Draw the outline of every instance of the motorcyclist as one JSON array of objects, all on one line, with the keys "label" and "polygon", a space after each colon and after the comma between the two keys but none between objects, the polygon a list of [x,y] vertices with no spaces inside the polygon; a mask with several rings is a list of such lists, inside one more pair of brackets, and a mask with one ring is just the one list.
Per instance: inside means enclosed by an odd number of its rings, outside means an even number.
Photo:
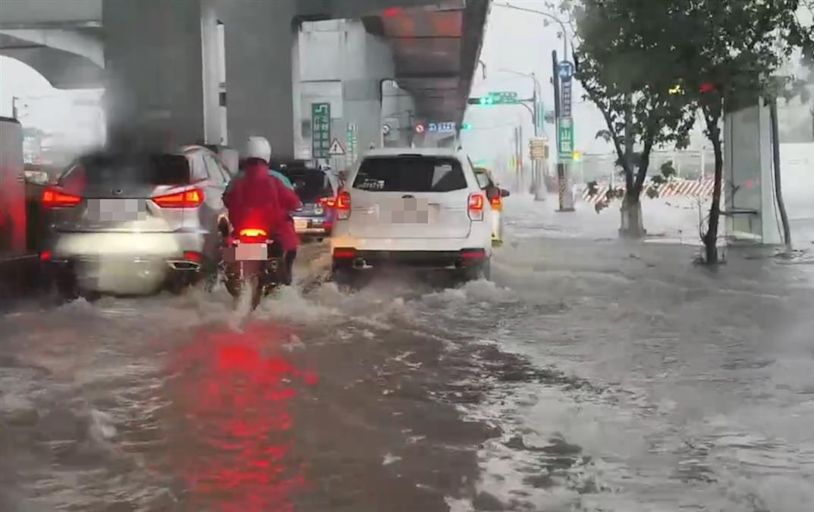
[{"label": "motorcyclist", "polygon": [[289,213],[300,208],[301,203],[297,195],[279,179],[272,176],[269,166],[271,155],[271,144],[263,137],[252,136],[247,142],[243,170],[229,185],[224,195],[224,203],[228,210],[231,222],[235,225],[242,221],[251,220],[246,218],[249,213],[259,211],[266,221],[269,231],[282,248],[286,266],[286,284],[291,284],[293,264],[296,256],[299,241]]}]

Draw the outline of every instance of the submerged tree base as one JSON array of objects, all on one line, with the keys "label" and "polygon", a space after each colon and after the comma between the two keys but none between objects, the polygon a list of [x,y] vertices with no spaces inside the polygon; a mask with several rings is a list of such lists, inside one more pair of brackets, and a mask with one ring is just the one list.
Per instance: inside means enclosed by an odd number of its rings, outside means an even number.
[{"label": "submerged tree base", "polygon": [[621,226],[619,230],[620,237],[627,239],[641,239],[645,237],[647,233],[643,225],[642,210],[641,203],[638,198],[634,199],[625,196],[620,210],[621,218]]}]

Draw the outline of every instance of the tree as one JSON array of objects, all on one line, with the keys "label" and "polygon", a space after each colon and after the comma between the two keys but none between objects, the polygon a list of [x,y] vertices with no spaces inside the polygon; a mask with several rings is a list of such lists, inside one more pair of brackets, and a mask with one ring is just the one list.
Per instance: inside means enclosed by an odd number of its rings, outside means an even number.
[{"label": "tree", "polygon": [[674,57],[669,49],[670,29],[670,3],[636,0],[585,0],[573,8],[579,42],[574,56],[577,67],[576,77],[586,92],[586,96],[597,106],[604,118],[608,130],[598,133],[613,144],[625,181],[625,191],[621,209],[621,236],[640,238],[645,234],[641,209],[641,193],[649,168],[651,152],[655,147],[672,144],[686,146],[694,122],[692,105],[678,95],[671,93],[675,84],[675,69],[672,63]]},{"label": "tree", "polygon": [[726,111],[733,111],[752,105],[765,98],[772,102],[779,95],[793,94],[800,89],[800,83],[789,78],[777,80],[776,73],[797,47],[803,48],[805,56],[811,54],[811,31],[801,25],[796,16],[801,0],[670,0],[672,41],[666,41],[663,48],[675,54],[674,64],[680,69],[681,85],[687,101],[697,106],[702,114],[705,133],[713,147],[715,163],[714,186],[707,230],[702,234],[706,264],[718,263],[717,241],[721,209],[720,202],[723,183],[723,154],[722,121]]}]

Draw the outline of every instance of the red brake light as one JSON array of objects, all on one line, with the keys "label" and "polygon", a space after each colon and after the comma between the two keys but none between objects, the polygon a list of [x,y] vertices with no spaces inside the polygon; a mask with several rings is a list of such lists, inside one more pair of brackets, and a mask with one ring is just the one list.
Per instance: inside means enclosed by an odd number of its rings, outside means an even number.
[{"label": "red brake light", "polygon": [[238,236],[245,237],[257,238],[260,237],[267,237],[267,231],[263,229],[259,228],[249,228],[245,229],[241,229]]},{"label": "red brake light", "polygon": [[461,252],[461,258],[465,260],[481,260],[486,258],[486,254],[485,250],[481,249],[466,249]]},{"label": "red brake light", "polygon": [[499,197],[496,197],[492,198],[490,202],[492,207],[495,209],[499,209],[502,205],[502,198],[498,196]]},{"label": "red brake light", "polygon": [[339,220],[346,220],[350,217],[351,205],[351,197],[350,193],[346,191],[341,191],[338,195],[335,202],[335,207],[337,211],[337,216]]},{"label": "red brake light", "polygon": [[152,199],[155,204],[162,208],[194,208],[200,206],[205,198],[202,190],[196,188],[182,192],[153,197]]},{"label": "red brake light", "polygon": [[357,253],[356,249],[352,248],[335,248],[332,256],[336,259],[351,259],[356,257]]},{"label": "red brake light", "polygon": [[203,259],[203,255],[201,253],[192,251],[186,251],[183,255],[183,259],[190,262],[197,263],[201,263]]},{"label": "red brake light", "polygon": [[485,200],[483,195],[479,193],[470,194],[468,201],[468,213],[471,220],[480,221],[484,220],[484,212]]},{"label": "red brake light", "polygon": [[239,240],[244,243],[260,243],[264,242],[268,240],[268,233],[265,229],[259,228],[244,228],[239,231]]},{"label": "red brake light", "polygon": [[79,205],[82,200],[80,196],[68,193],[60,189],[53,187],[49,187],[44,190],[42,197],[42,205],[46,208],[60,208],[73,207]]},{"label": "red brake light", "polygon": [[40,253],[40,261],[45,262],[49,262],[53,259],[53,255],[51,251],[45,250]]},{"label": "red brake light", "polygon": [[328,208],[332,208],[336,206],[336,198],[332,197],[326,197],[321,199],[320,198],[320,203],[323,207]]}]

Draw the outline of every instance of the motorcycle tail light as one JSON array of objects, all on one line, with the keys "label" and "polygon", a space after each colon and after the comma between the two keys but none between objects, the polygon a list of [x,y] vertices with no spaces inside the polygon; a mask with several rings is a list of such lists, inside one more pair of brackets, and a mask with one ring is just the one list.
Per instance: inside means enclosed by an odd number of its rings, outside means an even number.
[{"label": "motorcycle tail light", "polygon": [[261,228],[244,228],[239,231],[239,241],[243,243],[261,243],[266,242],[268,238],[268,234],[266,230]]}]

